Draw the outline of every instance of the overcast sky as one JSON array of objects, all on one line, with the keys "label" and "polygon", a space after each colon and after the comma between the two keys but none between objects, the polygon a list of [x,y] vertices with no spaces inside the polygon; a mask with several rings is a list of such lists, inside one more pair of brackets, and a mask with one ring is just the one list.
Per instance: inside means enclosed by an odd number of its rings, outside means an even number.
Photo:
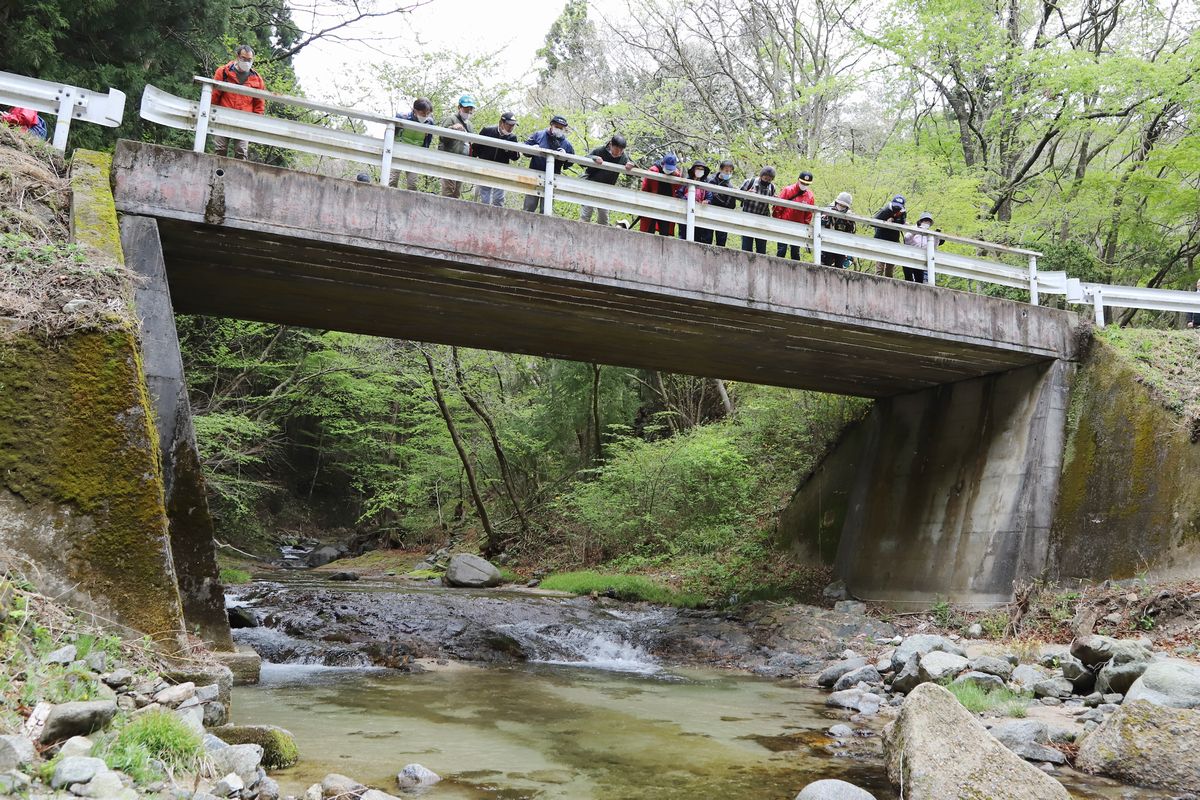
[{"label": "overcast sky", "polygon": [[[402,55],[410,47],[419,43],[429,50],[450,49],[475,53],[499,51],[503,79],[520,80],[532,76],[537,51],[543,44],[547,31],[566,5],[566,0],[432,0],[410,13],[381,21],[372,20],[348,31],[345,38],[390,37],[396,40],[359,44],[320,41],[301,51],[294,60],[295,69],[309,97],[330,97],[340,76],[364,64]],[[595,20],[624,8],[623,0],[592,0],[590,13]],[[302,13],[297,13],[297,22],[302,26],[309,25]]]}]

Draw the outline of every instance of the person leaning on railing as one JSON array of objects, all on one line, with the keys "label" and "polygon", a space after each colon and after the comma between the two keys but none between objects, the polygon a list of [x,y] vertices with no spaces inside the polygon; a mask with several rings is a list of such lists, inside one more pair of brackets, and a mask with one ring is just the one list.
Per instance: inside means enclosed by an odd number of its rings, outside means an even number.
[{"label": "person leaning on railing", "polygon": [[[543,149],[574,155],[574,149],[567,137],[568,121],[563,117],[555,114],[547,127],[530,135],[524,143],[529,146],[539,147]],[[523,209],[530,212],[544,211],[545,197],[534,194],[529,194],[524,197]],[[529,165],[530,169],[544,173],[546,166],[546,156],[530,156]],[[563,161],[555,159],[554,174],[560,174],[564,165]]]},{"label": "person leaning on railing", "polygon": [[[907,218],[905,209],[906,201],[903,195],[896,195],[874,216],[877,220],[899,224],[905,224]],[[874,234],[874,239],[897,243],[901,242],[901,232],[891,228],[876,227]],[[894,274],[894,264],[880,261],[876,265],[876,274],[891,278]]]},{"label": "person leaning on railing", "polygon": [[[726,159],[721,161],[717,172],[709,179],[708,183],[716,188],[732,189],[733,172],[735,165],[731,160]],[[711,194],[710,205],[727,209],[735,208],[736,198],[729,194],[714,190]],[[714,242],[717,246],[726,247],[728,232],[717,230],[714,233]],[[699,228],[697,233],[699,237]]]},{"label": "person leaning on railing", "polygon": [[[836,231],[844,233],[854,234],[856,230],[855,222],[851,219],[823,214],[821,218],[821,224],[823,228],[831,228]],[[837,268],[848,268],[850,263],[850,256],[822,248],[821,261],[822,265]],[[844,214],[850,212],[852,201],[852,194],[843,190],[830,205],[830,210]]]},{"label": "person leaning on railing", "polygon": [[[592,150],[589,155],[596,166],[606,163],[622,166],[627,172],[632,170],[637,166],[626,153],[627,143],[625,137],[615,133],[606,144]],[[585,171],[585,180],[614,186],[621,173],[611,170],[588,167]],[[594,214],[599,225],[608,226],[608,208],[580,205],[580,220],[586,223],[590,222]]]},{"label": "person leaning on railing", "polygon": [[[687,178],[700,183],[706,183],[711,169],[701,161],[697,160],[689,167]],[[713,230],[696,227],[693,239],[696,243],[712,244]],[[694,199],[697,208],[710,202],[712,192],[696,186]],[[686,199],[688,192],[688,185],[676,185],[675,196],[682,199]],[[679,231],[679,238],[686,239],[688,231],[686,224],[681,224]]]},{"label": "person leaning on railing", "polygon": [[[741,191],[756,193],[761,195],[773,197],[776,192],[773,181],[776,174],[774,166],[764,166],[757,177],[748,178],[740,187]],[[741,211],[764,216],[771,216],[771,204],[764,201],[758,201],[743,199]],[[743,235],[741,246],[742,251],[754,251],[760,254],[766,254],[766,238],[747,237]]]},{"label": "person leaning on railing", "polygon": [[[778,194],[779,199],[810,205],[815,205],[815,197],[810,188],[813,178],[812,173],[807,171],[801,171],[796,183],[784,187]],[[772,215],[778,219],[795,222],[801,224],[811,224],[812,212],[806,210],[776,205],[772,211]],[[783,242],[778,242],[776,255],[781,258],[788,254],[789,248],[792,260],[800,260],[800,246],[793,244],[789,246]]]},{"label": "person leaning on railing", "polygon": [[[921,233],[907,232],[904,237],[904,243],[909,246],[918,247],[924,253],[927,249],[932,239],[935,247],[944,243],[944,239],[936,238],[933,233]],[[924,284],[927,280],[927,271],[923,269],[905,266],[903,270],[905,280]],[[932,214],[928,212],[923,212],[918,219],[917,226],[924,230],[930,229],[934,221]]]},{"label": "person leaning on railing", "polygon": [[[517,125],[517,116],[511,112],[503,112],[497,125],[484,127],[480,132],[480,136],[516,143],[517,138],[514,132]],[[471,149],[471,156],[506,165],[520,158],[520,152],[493,145],[476,144]],[[476,186],[476,199],[483,204],[504,207],[506,192],[503,188],[485,186],[481,184]]]},{"label": "person leaning on railing", "polygon": [[[238,84],[247,88],[265,91],[265,82],[253,68],[254,49],[245,43],[237,47],[234,60],[218,68],[214,74],[214,81]],[[224,92],[214,86],[211,101],[212,105],[259,114],[265,114],[265,102],[260,98],[229,92]],[[227,157],[230,141],[229,137],[213,136],[214,154]],[[236,140],[234,148],[234,157],[244,160],[248,159],[249,140]]]},{"label": "person leaning on railing", "polygon": [[[429,99],[421,97],[414,101],[410,112],[396,115],[397,119],[431,126],[435,125],[432,115],[433,107]],[[417,147],[427,148],[431,145],[433,134],[410,128],[398,128],[397,137],[401,143]],[[418,188],[419,173],[410,171],[405,174],[407,189],[415,192]],[[400,171],[394,170],[389,178],[388,185],[394,188],[398,187]]]},{"label": "person leaning on railing", "polygon": [[[442,127],[452,130],[473,134],[474,130],[470,120],[477,107],[477,103],[471,94],[463,94],[458,99],[456,109],[442,122]],[[459,155],[469,155],[470,145],[465,140],[444,136],[439,136],[439,150]],[[461,198],[462,181],[446,178],[441,178],[441,194],[446,197]]]},{"label": "person leaning on railing", "polygon": [[[643,215],[639,223],[639,230],[644,233],[656,234],[673,237],[676,223]],[[666,153],[662,159],[649,168],[648,172],[675,177],[682,177],[682,172],[679,167],[678,159],[674,153]],[[651,177],[644,177],[639,190],[641,191],[673,198],[676,184]]]},{"label": "person leaning on railing", "polygon": [[[1200,312],[1190,312],[1185,315],[1185,326],[1189,329],[1200,329]],[[1197,292],[1200,293],[1200,280],[1197,280],[1196,287]]]}]

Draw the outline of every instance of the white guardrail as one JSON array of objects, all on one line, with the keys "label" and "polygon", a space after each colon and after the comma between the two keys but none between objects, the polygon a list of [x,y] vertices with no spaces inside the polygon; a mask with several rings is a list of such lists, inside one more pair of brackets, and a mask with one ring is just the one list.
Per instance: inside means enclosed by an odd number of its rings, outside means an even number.
[{"label": "white guardrail", "polygon": [[[380,167],[380,182],[386,184],[394,169],[544,197],[543,214],[553,215],[555,199],[686,225],[686,239],[692,241],[697,227],[804,247],[811,251],[813,263],[820,263],[823,250],[926,271],[926,283],[934,283],[938,274],[1029,290],[1032,304],[1038,304],[1041,294],[1064,295],[1067,302],[1094,305],[1096,325],[1104,326],[1104,307],[1126,307],[1169,311],[1200,312],[1200,294],[1183,291],[1100,285],[1069,278],[1065,272],[1038,272],[1038,252],[937,232],[925,249],[821,227],[821,216],[849,219],[870,232],[879,227],[924,234],[926,230],[703,183],[604,163],[596,166],[590,158],[504,141],[502,149],[547,159],[544,171],[404,144],[396,145],[398,128],[494,147],[500,146],[496,139],[220,82],[220,90],[382,126],[382,135],[345,131],[212,105],[213,80],[196,76],[202,92],[199,102],[172,95],[147,84],[141,102],[141,118],[172,128],[194,131],[194,151],[203,153],[208,135],[221,136]],[[687,188],[685,198],[671,197],[555,174],[559,162],[647,177]],[[812,212],[814,224],[803,224],[695,202],[696,187],[741,199]],[[935,249],[935,238],[969,247],[982,255],[968,255]],[[1016,265],[998,259],[1000,255],[1022,262]]]},{"label": "white guardrail", "polygon": [[119,127],[123,118],[126,96],[123,92],[111,88],[104,94],[77,87],[0,71],[0,104],[17,107],[30,108],[38,112],[55,115],[54,135],[51,144],[59,151],[65,150],[71,121],[78,120],[108,127]]}]

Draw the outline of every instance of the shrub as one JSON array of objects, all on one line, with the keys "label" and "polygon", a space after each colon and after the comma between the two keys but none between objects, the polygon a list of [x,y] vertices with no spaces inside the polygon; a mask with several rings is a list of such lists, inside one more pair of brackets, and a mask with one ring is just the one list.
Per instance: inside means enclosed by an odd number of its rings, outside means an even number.
[{"label": "shrub", "polygon": [[221,568],[219,572],[219,578],[221,583],[226,586],[249,583],[252,579],[252,575],[249,571],[238,568]]},{"label": "shrub", "polygon": [[198,770],[204,752],[201,737],[173,713],[155,710],[144,713],[121,724],[116,735],[101,742],[93,752],[104,760],[110,768],[124,772],[139,782],[150,782],[162,776],[154,762],[159,762],[173,772],[194,772]]}]

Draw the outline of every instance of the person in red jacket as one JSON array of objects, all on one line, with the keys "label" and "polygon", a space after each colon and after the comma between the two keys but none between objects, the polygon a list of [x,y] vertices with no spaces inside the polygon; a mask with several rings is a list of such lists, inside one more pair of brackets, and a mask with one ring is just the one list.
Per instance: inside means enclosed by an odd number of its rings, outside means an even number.
[{"label": "person in red jacket", "polygon": [[[245,44],[237,46],[234,60],[218,68],[214,75],[214,80],[219,82],[236,83],[247,88],[266,91],[265,83],[259,74],[252,68],[254,55],[253,48]],[[263,99],[230,92],[223,92],[214,86],[211,105],[260,114],[265,113],[265,103]],[[215,153],[222,156],[228,155],[230,138],[221,136],[213,136]],[[245,140],[237,140],[234,149],[234,157],[247,160],[249,142]]]},{"label": "person in red jacket", "polygon": [[[803,171],[799,174],[797,182],[781,189],[778,195],[779,199],[811,205],[815,205],[815,197],[810,188],[813,178],[812,174],[807,171]],[[784,207],[778,205],[773,208],[773,216],[779,219],[796,222],[803,224],[811,224],[812,218],[812,211]],[[777,245],[777,257],[783,257],[788,254],[789,245],[780,241]],[[792,260],[800,260],[800,246],[793,244],[790,248],[790,256]]]},{"label": "person in red jacket", "polygon": [[[639,230],[646,233],[657,234],[672,237],[675,231],[675,223],[670,221],[655,219],[643,216],[639,224]],[[679,167],[678,160],[674,153],[667,153],[659,162],[650,167],[649,171],[682,178],[682,172]],[[674,196],[676,184],[647,177],[642,180],[641,191],[653,193],[669,197]]]}]

